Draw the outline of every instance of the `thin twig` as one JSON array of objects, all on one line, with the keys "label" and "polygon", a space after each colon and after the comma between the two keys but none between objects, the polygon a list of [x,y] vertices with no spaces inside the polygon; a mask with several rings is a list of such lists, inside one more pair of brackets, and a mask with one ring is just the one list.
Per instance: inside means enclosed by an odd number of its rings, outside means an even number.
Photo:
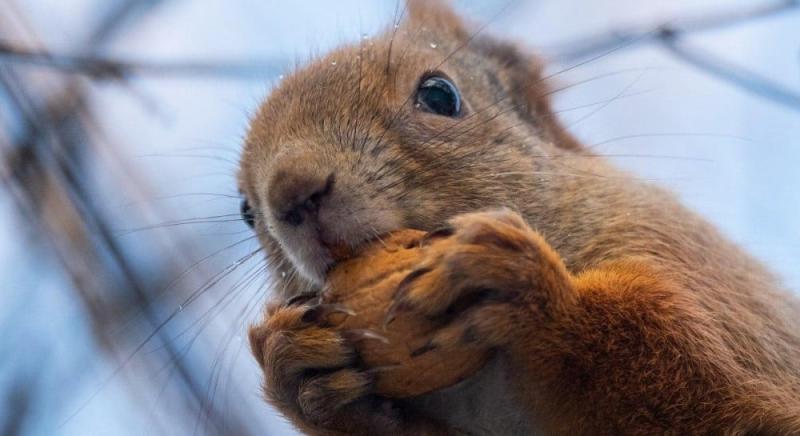
[{"label": "thin twig", "polygon": [[289,63],[281,59],[271,59],[247,62],[225,61],[204,61],[168,62],[134,61],[87,55],[57,54],[20,47],[6,41],[0,41],[0,61],[4,60],[51,68],[67,73],[86,75],[99,80],[120,80],[134,76],[167,77],[195,77],[204,76],[220,78],[242,78],[260,80],[280,74]]},{"label": "thin twig", "polygon": [[663,46],[669,50],[675,57],[716,77],[760,97],[765,98],[795,110],[800,110],[800,95],[785,87],[764,77],[723,60],[706,51],[695,48],[690,48],[684,44],[680,43],[674,38],[665,35],[659,39]]},{"label": "thin twig", "polygon": [[678,41],[694,34],[750,22],[754,20],[800,9],[800,0],[782,0],[760,5],[744,9],[730,10],[714,14],[706,14],[696,17],[669,20],[654,26],[612,30],[605,34],[582,38],[570,43],[563,44],[548,57],[552,61],[567,63],[575,62],[623,46],[627,49],[637,45],[657,43],[668,50],[671,55],[699,69],[748,92],[780,104],[794,110],[800,110],[800,94],[767,78],[725,61],[709,52],[691,48]]},{"label": "thin twig", "polygon": [[559,44],[546,51],[549,53],[548,59],[556,62],[567,63],[586,58],[596,54],[605,52],[619,46],[626,45],[632,46],[642,44],[657,42],[663,35],[684,36],[712,30],[718,30],[723,28],[750,22],[760,19],[800,9],[800,0],[780,0],[743,9],[728,10],[712,14],[706,13],[691,17],[670,19],[654,25],[625,27],[615,29],[598,34],[578,38],[570,42]]}]

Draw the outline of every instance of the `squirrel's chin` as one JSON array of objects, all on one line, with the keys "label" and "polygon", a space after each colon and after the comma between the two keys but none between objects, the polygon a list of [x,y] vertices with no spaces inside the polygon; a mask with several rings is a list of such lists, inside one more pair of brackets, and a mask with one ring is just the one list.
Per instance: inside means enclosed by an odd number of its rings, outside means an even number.
[{"label": "squirrel's chin", "polygon": [[[365,244],[404,227],[396,215],[365,208],[362,216],[348,220],[347,217],[329,217],[319,216],[298,225],[292,226],[277,222],[270,228],[270,234],[278,244],[285,257],[290,261],[303,278],[318,286],[324,284],[328,271],[339,262],[355,255]],[[360,223],[370,223],[365,225]]]},{"label": "squirrel's chin", "polygon": [[322,286],[326,280],[329,272],[339,263],[355,256],[366,245],[388,235],[391,231],[377,236],[366,235],[362,238],[353,241],[332,243],[323,243],[319,241],[309,241],[302,253],[293,253],[289,250],[285,250],[291,262],[303,277],[315,285]]},{"label": "squirrel's chin", "polygon": [[276,238],[279,242],[280,249],[285,257],[292,265],[297,272],[306,280],[315,285],[320,286],[324,283],[327,272],[335,263],[334,259],[327,248],[318,240],[314,238],[304,238],[301,240],[281,240],[284,238]]},{"label": "squirrel's chin", "polygon": [[294,259],[292,255],[289,256],[295,268],[300,274],[304,278],[316,286],[323,286],[328,271],[336,264],[331,256],[323,252],[320,255],[302,259]]}]

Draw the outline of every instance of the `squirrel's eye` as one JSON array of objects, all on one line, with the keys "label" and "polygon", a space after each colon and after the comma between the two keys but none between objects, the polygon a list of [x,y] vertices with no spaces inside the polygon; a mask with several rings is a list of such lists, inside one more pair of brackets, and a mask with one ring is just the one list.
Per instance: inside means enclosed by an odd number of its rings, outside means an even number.
[{"label": "squirrel's eye", "polygon": [[255,216],[253,212],[252,208],[247,199],[242,199],[240,206],[240,211],[242,219],[249,227],[254,228],[255,226]]},{"label": "squirrel's eye", "polygon": [[461,111],[461,98],[458,90],[454,84],[448,79],[438,76],[433,76],[424,80],[420,85],[417,91],[416,100],[416,106],[426,111],[436,114],[450,117],[454,117],[459,115]]}]

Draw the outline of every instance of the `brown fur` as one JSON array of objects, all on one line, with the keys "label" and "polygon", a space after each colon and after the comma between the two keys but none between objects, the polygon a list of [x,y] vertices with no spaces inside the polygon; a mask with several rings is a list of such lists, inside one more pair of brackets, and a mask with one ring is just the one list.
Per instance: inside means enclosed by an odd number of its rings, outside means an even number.
[{"label": "brown fur", "polygon": [[[252,350],[265,372],[267,399],[308,434],[425,434],[541,432],[551,434],[800,434],[800,307],[757,262],[659,188],[635,180],[581,146],[560,126],[548,106],[548,89],[536,61],[509,44],[473,34],[440,2],[411,0],[407,22],[376,39],[340,49],[291,75],[275,90],[254,119],[242,159],[241,188],[254,208],[259,236],[276,268],[291,271],[280,283],[280,301],[272,305],[263,322],[250,331]],[[420,265],[427,270],[396,296],[404,308],[450,319],[430,340],[442,348],[465,340],[496,351],[512,401],[525,424],[510,429],[462,428],[424,401],[393,401],[370,394],[370,382],[381,370],[362,367],[349,342],[326,327],[311,299],[284,299],[317,289],[330,262],[327,243],[356,244],[397,228],[435,229],[448,222],[462,249],[433,254]],[[422,75],[436,69],[453,79],[464,97],[465,113],[457,120],[420,112],[413,107],[413,93]],[[336,180],[313,221],[291,228],[278,219],[288,197],[322,184],[332,176]]]}]

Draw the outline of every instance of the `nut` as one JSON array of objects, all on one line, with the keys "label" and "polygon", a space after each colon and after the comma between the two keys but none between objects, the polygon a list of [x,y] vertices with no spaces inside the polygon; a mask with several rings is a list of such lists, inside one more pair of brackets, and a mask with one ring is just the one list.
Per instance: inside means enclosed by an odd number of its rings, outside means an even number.
[{"label": "nut", "polygon": [[[363,248],[356,256],[340,262],[329,274],[322,302],[344,305],[356,313],[351,316],[343,314],[330,322],[347,336],[349,332],[359,332],[359,339],[354,342],[364,364],[376,371],[376,392],[387,397],[401,398],[416,396],[454,385],[479,370],[486,362],[489,353],[471,348],[467,344],[449,346],[445,349],[431,345],[429,341],[442,323],[411,311],[400,311],[389,324],[385,324],[388,310],[392,303],[399,283],[417,267],[425,249],[421,243],[426,233],[414,230],[401,230]],[[445,239],[434,239],[429,244],[450,243]]]}]

